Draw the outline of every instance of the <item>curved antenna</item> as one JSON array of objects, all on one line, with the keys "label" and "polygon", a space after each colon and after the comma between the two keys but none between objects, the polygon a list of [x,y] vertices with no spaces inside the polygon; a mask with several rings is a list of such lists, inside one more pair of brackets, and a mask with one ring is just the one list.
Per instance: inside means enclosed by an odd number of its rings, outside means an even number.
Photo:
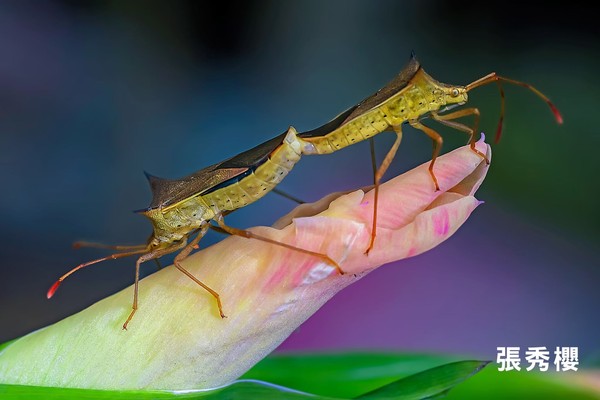
[{"label": "curved antenna", "polygon": [[127,257],[132,255],[144,253],[148,251],[147,246],[145,248],[138,250],[128,252],[120,253],[113,254],[102,258],[90,261],[79,265],[63,275],[51,286],[47,293],[47,298],[49,299],[53,296],[60,285],[66,278],[78,270],[83,268],[106,260]]},{"label": "curved antenna", "polygon": [[515,80],[497,75],[495,72],[489,74],[465,86],[467,92],[473,89],[493,82],[497,82],[500,91],[501,99],[501,113],[496,133],[496,142],[498,142],[501,136],[505,110],[505,100],[504,91],[500,82],[505,82],[524,87],[530,90],[548,104],[558,124],[563,124],[563,119],[561,114],[555,105],[540,91],[531,85],[524,82]]}]

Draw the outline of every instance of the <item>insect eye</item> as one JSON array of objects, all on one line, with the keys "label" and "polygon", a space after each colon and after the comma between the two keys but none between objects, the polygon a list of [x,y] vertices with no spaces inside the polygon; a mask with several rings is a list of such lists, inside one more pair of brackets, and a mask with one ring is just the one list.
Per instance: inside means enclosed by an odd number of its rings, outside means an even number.
[{"label": "insect eye", "polygon": [[455,89],[452,89],[451,94],[453,97],[457,97],[459,94],[459,90],[457,88],[453,88]]}]

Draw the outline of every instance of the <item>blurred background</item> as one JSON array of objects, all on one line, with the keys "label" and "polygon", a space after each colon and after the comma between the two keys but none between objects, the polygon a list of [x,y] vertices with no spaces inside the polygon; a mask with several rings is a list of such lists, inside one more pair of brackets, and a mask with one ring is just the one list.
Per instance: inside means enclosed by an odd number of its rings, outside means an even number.
[{"label": "blurred background", "polygon": [[[5,1],[0,2],[0,181],[0,265],[2,270],[0,341],[5,341],[57,321],[134,282],[134,259],[114,260],[80,272],[67,281],[51,302],[45,298],[48,287],[62,274],[79,263],[106,254],[99,250],[72,250],[71,242],[81,239],[124,244],[143,243],[152,229],[145,219],[130,212],[147,206],[151,195],[142,171],[169,178],[180,177],[250,148],[284,131],[291,124],[301,131],[317,127],[381,87],[402,70],[413,49],[429,74],[445,83],[466,84],[490,72],[529,82],[547,94],[562,112],[566,123],[558,127],[546,105],[528,90],[506,85],[506,116],[503,140],[493,147],[493,164],[477,197],[485,201],[453,238],[426,254],[383,267],[337,295],[285,342],[279,350],[390,349],[401,351],[441,351],[495,359],[497,346],[578,346],[582,363],[600,359],[599,217],[597,113],[600,63],[599,32],[595,16],[573,2],[562,8],[520,2],[518,6],[476,1],[245,1],[241,2],[157,1]],[[358,188],[372,182],[367,141],[327,157],[306,157],[281,185],[282,190],[312,201],[331,191]],[[271,193],[262,200],[229,216],[228,223],[239,228],[269,224],[295,206],[290,201]],[[430,159],[431,142],[425,135],[406,126],[402,145],[387,177],[391,177]],[[470,103],[482,111],[481,129],[493,137],[501,103],[495,84],[472,91]],[[425,121],[444,135],[446,152],[465,143],[465,135]],[[395,137],[384,133],[376,138],[378,155],[382,158]],[[211,232],[202,246],[223,239]],[[143,273],[155,272],[157,266],[147,262]]]}]

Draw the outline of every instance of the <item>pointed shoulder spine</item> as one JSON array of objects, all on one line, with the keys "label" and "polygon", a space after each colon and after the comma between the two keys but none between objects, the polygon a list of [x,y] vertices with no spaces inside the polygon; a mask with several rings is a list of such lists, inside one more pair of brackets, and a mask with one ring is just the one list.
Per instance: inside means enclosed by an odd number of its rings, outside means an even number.
[{"label": "pointed shoulder spine", "polygon": [[159,188],[166,183],[170,181],[169,179],[162,178],[151,174],[146,171],[144,171],[144,173],[149,183],[152,194],[154,195]]}]

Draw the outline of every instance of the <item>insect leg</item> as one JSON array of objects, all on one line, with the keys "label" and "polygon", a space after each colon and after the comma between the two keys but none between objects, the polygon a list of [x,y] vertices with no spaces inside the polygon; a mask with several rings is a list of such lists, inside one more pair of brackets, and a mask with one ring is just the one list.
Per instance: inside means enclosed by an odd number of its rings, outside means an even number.
[{"label": "insect leg", "polygon": [[255,239],[280,246],[307,254],[321,259],[330,265],[335,267],[342,276],[344,272],[338,264],[327,255],[303,249],[259,235],[246,230],[231,227],[226,225],[224,221],[223,217],[220,213],[215,219],[222,231],[232,235]]},{"label": "insect leg", "polygon": [[[486,155],[482,153],[475,148],[476,141],[475,140],[475,135],[479,123],[480,111],[476,108],[468,108],[460,110],[447,114],[440,115],[435,112],[430,113],[433,119],[442,124],[466,133],[470,135],[470,139],[469,141],[471,150],[484,159],[489,166],[489,161]],[[451,120],[470,115],[474,115],[475,121],[472,128],[464,124]]]},{"label": "insect leg", "polygon": [[371,238],[368,246],[364,253],[364,254],[368,255],[373,246],[376,235],[377,208],[378,202],[379,187],[379,183],[377,179],[377,164],[374,138],[370,136],[369,140],[372,169],[373,173],[374,193],[374,204],[372,226],[371,234]]},{"label": "insect leg", "polygon": [[286,192],[276,188],[274,188],[270,191],[290,200],[298,204],[302,204],[306,203],[306,202]]},{"label": "insect leg", "polygon": [[[475,136],[479,123],[480,116],[480,112],[478,108],[466,108],[460,110],[441,115],[436,112],[432,112],[430,113],[433,119],[445,125],[469,134],[470,136],[469,143],[474,145],[476,143]],[[472,128],[466,125],[452,120],[466,116],[471,116],[469,115],[474,115],[474,122]]]},{"label": "insect leg", "polygon": [[429,173],[432,178],[435,185],[436,191],[440,190],[437,180],[433,171],[433,167],[440,150],[443,143],[443,138],[434,130],[422,124],[417,120],[413,119],[414,120],[409,120],[409,124],[413,127],[422,131],[430,137],[433,141],[433,149],[432,158],[431,162],[429,166]]},{"label": "insect leg", "polygon": [[400,125],[392,127],[397,135],[396,139],[379,167],[375,170],[376,167],[374,153],[374,147],[371,140],[371,151],[374,170],[374,183],[375,187],[374,194],[374,199],[373,222],[370,242],[368,247],[365,252],[367,255],[373,247],[376,235],[377,211],[379,187],[381,179],[389,167],[398,149],[402,139],[402,133],[401,126]]},{"label": "insect leg", "polygon": [[195,249],[200,240],[206,233],[206,232],[210,226],[208,223],[201,227],[196,237],[175,257],[174,262],[175,267],[177,268],[188,277],[207,291],[215,298],[219,311],[221,318],[227,318],[223,311],[220,296],[217,292],[202,282],[198,279],[181,265],[181,261],[188,257],[191,252]]},{"label": "insect leg", "polygon": [[136,245],[108,245],[100,243],[83,241],[77,241],[72,244],[73,248],[78,249],[84,247],[119,250],[122,251],[144,249],[148,246],[146,244]]},{"label": "insect leg", "polygon": [[375,185],[376,182],[377,165],[375,147],[374,137],[370,137],[369,139],[370,151],[372,167],[373,177],[373,181]]},{"label": "insect leg", "polygon": [[132,310],[128,317],[123,325],[123,330],[127,330],[127,326],[132,319],[136,312],[138,308],[138,293],[139,285],[140,265],[144,262],[149,260],[158,258],[176,251],[180,249],[186,245],[186,241],[182,241],[182,242],[175,244],[172,246],[155,250],[149,253],[144,254],[137,259],[136,264],[135,274],[134,291],[134,298],[132,306]]}]

